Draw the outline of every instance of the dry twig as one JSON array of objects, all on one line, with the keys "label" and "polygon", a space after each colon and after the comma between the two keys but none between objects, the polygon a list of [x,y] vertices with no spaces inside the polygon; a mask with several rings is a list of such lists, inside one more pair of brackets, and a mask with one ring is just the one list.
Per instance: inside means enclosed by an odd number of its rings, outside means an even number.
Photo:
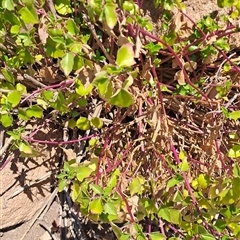
[{"label": "dry twig", "polygon": [[24,240],[24,239],[33,226],[34,224],[42,213],[47,206],[49,206],[50,203],[50,206],[56,196],[58,191],[58,189],[56,188],[49,197],[47,201],[44,203],[42,207],[33,219],[30,224],[30,225],[27,230],[24,234],[20,240]]}]

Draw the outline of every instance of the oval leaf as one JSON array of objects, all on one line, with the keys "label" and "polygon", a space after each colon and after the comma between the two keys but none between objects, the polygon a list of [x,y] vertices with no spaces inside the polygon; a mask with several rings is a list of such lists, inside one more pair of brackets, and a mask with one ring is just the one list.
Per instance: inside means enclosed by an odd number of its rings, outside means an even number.
[{"label": "oval leaf", "polygon": [[138,177],[137,177],[133,179],[130,184],[129,188],[131,196],[132,196],[137,193],[140,193],[141,191],[142,186],[144,182],[144,180],[142,178]]},{"label": "oval leaf", "polygon": [[76,175],[77,179],[81,182],[86,178],[90,176],[90,175],[93,171],[92,169],[88,167],[82,166],[83,167],[78,167],[77,169],[77,173]]},{"label": "oval leaf", "polygon": [[95,117],[91,120],[91,124],[98,129],[101,129],[103,125],[103,123],[101,119],[97,117]]},{"label": "oval leaf", "polygon": [[133,45],[129,43],[128,44],[124,44],[118,51],[117,54],[117,58],[116,62],[119,67],[129,67],[135,64],[134,58],[134,54]]},{"label": "oval leaf", "polygon": [[180,210],[177,210],[170,208],[163,207],[162,209],[161,207],[158,213],[158,217],[159,216],[165,220],[171,223],[175,224],[179,224],[181,220],[179,219],[181,219]]},{"label": "oval leaf", "polygon": [[240,110],[237,110],[229,113],[229,117],[227,117],[231,120],[235,120],[235,121],[239,119],[240,119]]},{"label": "oval leaf", "polygon": [[19,150],[22,152],[29,154],[32,154],[32,150],[29,144],[25,142],[21,142],[19,146]]},{"label": "oval leaf", "polygon": [[3,0],[2,3],[2,7],[9,10],[10,11],[14,10],[14,5],[13,0]]},{"label": "oval leaf", "polygon": [[7,97],[8,103],[9,101],[12,105],[12,107],[14,107],[18,105],[21,99],[21,93],[18,91],[12,91],[14,92],[10,92]]},{"label": "oval leaf", "polygon": [[104,205],[104,209],[105,213],[112,215],[117,215],[117,209],[115,205],[112,203],[108,202]]},{"label": "oval leaf", "polygon": [[19,15],[20,13],[22,20],[25,22],[23,23],[30,24],[37,24],[39,21],[37,13],[35,9],[31,7],[24,7],[19,10]]},{"label": "oval leaf", "polygon": [[1,71],[4,76],[6,80],[14,85],[15,84],[15,80],[13,75],[9,70],[3,69]]},{"label": "oval leaf", "polygon": [[165,238],[166,237],[162,234],[158,232],[153,232],[150,234],[151,240],[164,240]]},{"label": "oval leaf", "polygon": [[77,27],[75,22],[71,19],[69,19],[66,24],[66,27],[69,33],[73,35],[79,34],[78,33],[79,31]]},{"label": "oval leaf", "polygon": [[132,96],[128,91],[124,89],[120,89],[115,95],[111,97],[110,102],[110,104],[115,105],[119,107],[128,107],[132,105],[133,105],[134,101]]},{"label": "oval leaf", "polygon": [[30,117],[41,118],[43,115],[43,109],[38,106],[34,105],[34,106],[29,107],[26,111],[27,116]]},{"label": "oval leaf", "polygon": [[89,129],[90,127],[90,123],[88,119],[84,117],[80,117],[77,121],[76,123],[76,127],[82,130],[86,130],[85,131]]},{"label": "oval leaf", "polygon": [[109,27],[109,28],[113,29],[117,22],[116,11],[115,13],[116,5],[113,3],[106,3],[104,7],[104,11],[106,19],[107,24]]},{"label": "oval leaf", "polygon": [[67,53],[62,59],[60,63],[61,68],[63,71],[66,77],[67,76],[71,73],[72,69],[73,71],[74,62],[74,58],[75,56],[71,53]]},{"label": "oval leaf", "polygon": [[93,85],[91,84],[90,84],[86,87],[84,86],[80,80],[76,80],[76,93],[81,96],[87,96],[92,90],[93,89]]},{"label": "oval leaf", "polygon": [[13,119],[11,115],[9,114],[3,114],[2,116],[1,114],[1,119],[0,120],[2,124],[4,127],[8,127],[12,125]]},{"label": "oval leaf", "polygon": [[103,212],[103,208],[102,204],[101,199],[94,199],[89,205],[89,209],[92,214],[101,214]]}]

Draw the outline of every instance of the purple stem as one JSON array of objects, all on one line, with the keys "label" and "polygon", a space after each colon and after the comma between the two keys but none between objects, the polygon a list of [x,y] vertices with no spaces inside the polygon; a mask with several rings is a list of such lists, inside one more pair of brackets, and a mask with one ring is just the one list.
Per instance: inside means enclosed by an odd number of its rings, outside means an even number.
[{"label": "purple stem", "polygon": [[159,220],[159,227],[162,234],[166,237],[165,231],[163,225],[163,223],[160,217]]},{"label": "purple stem", "polygon": [[34,91],[21,101],[20,104],[24,103],[26,101],[30,98],[39,93],[45,90],[59,88],[59,87],[63,87],[65,88],[72,84],[75,81],[73,80],[67,80],[63,82],[61,82],[61,83],[49,86],[48,86],[44,88],[39,89]]},{"label": "purple stem", "polygon": [[13,155],[12,154],[9,156],[8,157],[5,162],[4,162],[0,168],[0,171],[2,171],[13,158]]},{"label": "purple stem", "polygon": [[119,186],[121,182],[122,181],[120,181],[117,187],[117,190],[120,195],[125,203],[126,205],[127,210],[130,217],[131,222],[134,223],[135,222],[134,217],[131,211],[131,208],[128,203],[127,200],[121,190]]}]

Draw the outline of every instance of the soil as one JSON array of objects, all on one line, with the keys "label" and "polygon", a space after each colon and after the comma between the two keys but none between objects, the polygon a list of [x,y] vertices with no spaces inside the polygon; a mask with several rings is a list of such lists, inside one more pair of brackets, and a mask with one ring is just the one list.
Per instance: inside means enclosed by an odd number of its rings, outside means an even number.
[{"label": "soil", "polygon": [[[59,156],[60,152],[53,147],[45,148],[43,147],[39,149],[41,156],[30,158],[24,160],[15,153],[10,163],[1,171],[0,178],[0,202],[1,206],[0,211],[1,218],[0,223],[0,236],[1,240],[6,240],[10,239],[15,240],[48,240],[53,239],[45,228],[39,225],[41,223],[49,230],[53,232],[55,239],[60,239],[57,227],[59,216],[59,198],[56,194],[52,200],[51,197],[52,193],[56,188],[54,176],[58,168],[60,159]],[[207,14],[211,14],[220,19],[221,14],[226,14],[225,10],[217,8],[216,0],[189,0],[184,2],[186,6],[186,12],[191,19],[197,21]],[[51,137],[51,139],[61,139],[62,135],[57,126],[48,126],[49,128],[44,127],[41,132],[41,135],[35,136],[39,139],[45,139]],[[240,47],[240,36],[239,33],[231,37],[232,48]],[[48,211],[44,214],[43,208],[46,204],[50,204]],[[36,122],[29,126],[29,129],[36,129]],[[158,13],[156,11],[151,13],[155,20]],[[111,236],[101,236],[100,239],[111,239]],[[152,7],[148,4],[143,6],[151,11]]]}]

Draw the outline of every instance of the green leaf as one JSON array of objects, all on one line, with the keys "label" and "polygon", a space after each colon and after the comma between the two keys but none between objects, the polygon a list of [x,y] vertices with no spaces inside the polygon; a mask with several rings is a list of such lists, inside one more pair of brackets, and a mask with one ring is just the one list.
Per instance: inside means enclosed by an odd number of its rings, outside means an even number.
[{"label": "green leaf", "polygon": [[164,240],[165,238],[166,237],[162,234],[158,232],[152,232],[150,235],[151,240]]},{"label": "green leaf", "polygon": [[20,140],[22,131],[20,131],[15,129],[12,131],[8,131],[7,134],[11,136],[13,136],[11,137],[15,140]]},{"label": "green leaf", "polygon": [[101,194],[100,195],[103,193],[103,189],[99,186],[95,184],[90,184],[90,188],[97,194]]},{"label": "green leaf", "polygon": [[15,12],[6,10],[5,12],[4,10],[4,16],[3,14],[4,19],[8,21],[13,25],[19,25],[21,24],[19,18],[19,16],[13,13]]},{"label": "green leaf", "polygon": [[107,187],[103,190],[105,191],[104,194],[106,196],[110,195],[112,193],[113,189],[117,184],[117,176],[121,175],[120,174],[119,168],[118,170],[117,168],[111,176],[108,182]]},{"label": "green leaf", "polygon": [[232,120],[236,120],[235,121],[239,119],[240,119],[240,110],[238,110],[236,111],[230,112],[228,118]]},{"label": "green leaf", "polygon": [[116,225],[114,223],[110,222],[111,227],[114,233],[118,240],[119,239],[120,239],[122,235],[123,234],[121,229]]},{"label": "green leaf", "polygon": [[89,141],[89,146],[94,146],[100,141],[96,138],[91,138]]},{"label": "green leaf", "polygon": [[225,228],[226,230],[226,221],[222,219],[218,219],[214,225],[215,228],[220,232],[224,230]]},{"label": "green leaf", "polygon": [[90,123],[88,119],[84,117],[80,117],[77,121],[76,123],[76,127],[82,130],[86,130],[85,131],[89,129],[90,127]]},{"label": "green leaf", "polygon": [[89,211],[93,214],[99,214],[99,215],[103,212],[103,208],[101,199],[94,199],[91,203],[90,201],[89,207]]},{"label": "green leaf", "polygon": [[1,71],[6,80],[14,85],[15,84],[15,80],[13,75],[9,70],[3,69]]},{"label": "green leaf", "polygon": [[214,235],[208,234],[200,234],[200,239],[205,240],[214,240],[217,238],[213,236]]},{"label": "green leaf", "polygon": [[200,225],[198,227],[198,232],[200,236],[200,239],[205,240],[214,240],[217,238],[215,237],[208,232],[205,228]]},{"label": "green leaf", "polygon": [[44,99],[48,101],[53,99],[54,95],[54,92],[50,90],[46,90],[42,92],[42,95]]},{"label": "green leaf", "polygon": [[16,85],[16,90],[24,94],[27,94],[27,90],[26,86],[22,85],[24,84],[18,83]]},{"label": "green leaf", "polygon": [[129,43],[124,45],[118,50],[117,55],[116,64],[120,67],[129,67],[135,64],[134,58],[134,54],[133,45]]},{"label": "green leaf", "polygon": [[30,117],[41,118],[43,115],[43,109],[36,105],[29,107],[26,111],[27,116]]},{"label": "green leaf", "polygon": [[10,127],[12,125],[13,121],[13,119],[11,115],[9,114],[2,114],[0,120],[3,126],[6,127]]},{"label": "green leaf", "polygon": [[184,159],[180,164],[180,168],[181,172],[185,172],[189,170],[189,167],[187,159]]},{"label": "green leaf", "polygon": [[180,163],[180,166],[181,172],[185,172],[189,170],[189,167],[187,159],[187,155],[185,151],[180,151],[179,155],[179,159],[183,161]]},{"label": "green leaf", "polygon": [[20,26],[18,25],[13,25],[10,30],[11,34],[18,34],[20,30]]},{"label": "green leaf", "polygon": [[127,90],[128,90],[129,87],[133,84],[134,80],[132,76],[130,74],[129,77],[124,81],[123,88]]},{"label": "green leaf", "polygon": [[118,239],[121,240],[130,240],[131,238],[130,234],[122,233],[120,238]]},{"label": "green leaf", "polygon": [[208,185],[208,181],[205,175],[204,174],[200,174],[197,179],[198,183],[201,188],[206,188]]},{"label": "green leaf", "polygon": [[235,146],[234,144],[230,150],[229,148],[228,155],[231,159],[232,158],[236,158],[240,157],[240,145],[239,144],[235,144]]},{"label": "green leaf", "polygon": [[129,188],[131,196],[132,196],[137,193],[141,194],[142,190],[142,187],[144,183],[144,179],[140,177],[135,177],[137,178],[132,179],[131,184],[130,182]]},{"label": "green leaf", "polygon": [[134,227],[137,233],[137,240],[146,240],[146,239],[143,232],[142,228],[143,227],[138,224],[134,223]]},{"label": "green leaf", "polygon": [[64,190],[67,185],[67,179],[61,179],[58,184],[58,191],[61,192]]},{"label": "green leaf", "polygon": [[232,180],[232,186],[233,196],[234,200],[240,200],[240,186],[239,188],[240,178],[238,177],[234,178]]},{"label": "green leaf", "polygon": [[223,8],[224,7],[223,2],[224,4],[224,0],[217,0],[218,7]]},{"label": "green leaf", "polygon": [[168,44],[168,45],[172,46],[174,44],[177,37],[177,35],[175,31],[173,30],[164,35],[162,39],[164,39],[162,40]]},{"label": "green leaf", "polygon": [[69,119],[68,123],[68,127],[72,129],[74,129],[76,126],[76,121],[72,118],[70,119]]},{"label": "green leaf", "polygon": [[99,92],[100,96],[106,99],[109,99],[112,95],[113,89],[112,82],[110,80],[108,75],[106,71],[102,71],[98,73],[97,73],[93,81],[93,85],[97,87]]},{"label": "green leaf", "polygon": [[159,211],[158,210],[158,215],[165,220],[171,223],[176,224],[180,224],[181,215],[179,210],[177,210],[165,207],[161,207]]},{"label": "green leaf", "polygon": [[90,84],[85,88],[85,87],[79,79],[77,79],[75,85],[76,83],[76,89],[75,89],[77,94],[81,96],[85,96],[89,95],[89,92],[90,94],[93,88],[93,86],[94,85]]},{"label": "green leaf", "polygon": [[66,23],[66,27],[69,33],[73,35],[77,35],[79,33],[79,29],[78,29],[76,24],[72,19],[68,19],[68,21]]},{"label": "green leaf", "polygon": [[92,126],[96,127],[97,129],[101,129],[103,125],[103,123],[101,119],[97,117],[93,117],[95,118],[92,118],[91,122]]},{"label": "green leaf", "polygon": [[23,141],[19,144],[19,148],[20,152],[25,152],[23,153],[31,154],[32,153],[32,149],[30,145],[27,143]]},{"label": "green leaf", "polygon": [[175,176],[168,181],[167,184],[167,189],[168,189],[182,182],[183,181],[183,177],[181,175],[177,175]]},{"label": "green leaf", "polygon": [[77,168],[77,172],[76,176],[79,181],[81,182],[86,178],[90,176],[93,171],[91,168],[83,166]]},{"label": "green leaf", "polygon": [[230,46],[227,42],[227,38],[221,38],[219,39],[215,41],[214,40],[214,45],[215,45],[222,50],[226,51],[227,53],[230,49]]},{"label": "green leaf", "polygon": [[64,162],[64,164],[63,168],[65,172],[69,172],[71,170],[71,166],[70,166],[69,162]]},{"label": "green leaf", "polygon": [[104,78],[100,78],[94,81],[94,85],[97,86],[99,94],[100,94],[100,96],[106,99],[108,99],[112,96],[113,88],[112,83],[108,78],[102,77]]},{"label": "green leaf", "polygon": [[[74,53],[81,53],[82,47],[83,46],[79,43],[76,42],[74,43],[69,46],[69,50]],[[81,57],[77,56],[75,56],[74,60],[74,64],[73,69],[76,70],[80,69],[83,65],[83,59]]]},{"label": "green leaf", "polygon": [[18,108],[18,117],[23,120],[25,121],[29,120],[30,117],[28,116],[26,110],[22,109],[23,108]]},{"label": "green leaf", "polygon": [[74,54],[70,53],[67,53],[62,59],[60,63],[60,66],[63,71],[66,77],[67,76],[71,73],[72,69],[73,71],[74,61],[74,56],[75,58]]},{"label": "green leaf", "polygon": [[226,64],[224,64],[223,68],[225,72],[227,72],[231,70],[231,65],[228,61]]},{"label": "green leaf", "polygon": [[152,42],[151,42],[147,44],[146,43],[145,47],[149,52],[151,55],[156,54],[157,54],[162,47],[159,43],[155,44]]},{"label": "green leaf", "polygon": [[107,202],[104,206],[104,212],[111,215],[117,215],[117,209],[115,205],[113,203]]},{"label": "green leaf", "polygon": [[73,13],[73,9],[71,8],[71,4],[70,0],[56,0],[55,3],[55,7],[57,12],[62,15],[66,15],[72,13]]},{"label": "green leaf", "polygon": [[134,101],[132,96],[128,91],[124,89],[121,89],[119,90],[111,97],[109,103],[110,101],[110,104],[120,107],[128,107],[134,104]]},{"label": "green leaf", "polygon": [[239,168],[238,163],[235,163],[233,169],[233,176],[236,177],[240,177],[240,166]]},{"label": "green leaf", "polygon": [[112,29],[113,29],[117,22],[117,17],[115,16],[117,16],[115,11],[116,7],[116,4],[112,3],[106,3],[104,6],[104,11],[107,24],[111,30]]},{"label": "green leaf", "polygon": [[24,7],[19,10],[19,15],[20,13],[22,20],[25,22],[23,23],[30,24],[35,24],[39,23],[38,15],[37,14],[36,10],[32,7],[28,6],[27,8],[26,6]]},{"label": "green leaf", "polygon": [[73,183],[71,187],[72,193],[71,191],[71,196],[74,202],[75,201],[76,201],[80,194],[81,189],[80,188],[79,183],[77,181],[73,181]]},{"label": "green leaf", "polygon": [[124,1],[123,4],[123,9],[128,12],[132,12],[130,11],[134,10],[134,4],[132,2],[128,1]]},{"label": "green leaf", "polygon": [[14,10],[14,5],[13,0],[3,0],[2,2],[2,6],[4,9],[8,9],[10,11]]},{"label": "green leaf", "polygon": [[37,98],[37,105],[40,106],[45,110],[47,109],[48,105],[48,103],[42,99],[41,98]]},{"label": "green leaf", "polygon": [[9,101],[12,105],[12,107],[14,107],[18,105],[21,99],[21,93],[18,91],[15,91],[8,93],[7,97],[8,103]]},{"label": "green leaf", "polygon": [[235,4],[236,6],[237,0],[218,0],[217,3],[220,8],[227,7],[233,7]]}]

